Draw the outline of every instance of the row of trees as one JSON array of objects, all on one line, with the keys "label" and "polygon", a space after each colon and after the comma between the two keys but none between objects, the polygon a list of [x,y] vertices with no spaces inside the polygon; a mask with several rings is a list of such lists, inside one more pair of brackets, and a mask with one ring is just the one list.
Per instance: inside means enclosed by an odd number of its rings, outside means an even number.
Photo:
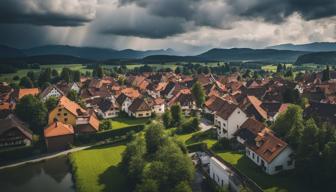
[{"label": "row of trees", "polygon": [[190,185],[193,179],[194,173],[194,167],[189,157],[187,156],[185,146],[180,142],[174,140],[166,135],[161,124],[153,123],[146,128],[144,137],[140,135],[135,138],[132,142],[128,144],[126,149],[123,154],[122,165],[127,173],[128,180],[136,192],[192,192]]},{"label": "row of trees", "polygon": [[308,119],[304,119],[302,115],[304,110],[299,106],[291,105],[285,113],[279,116],[272,128],[278,136],[288,142],[295,152],[296,160],[296,173],[298,174],[298,178],[302,178],[304,182],[308,182],[327,191],[332,191],[336,186],[335,181],[334,183],[336,168],[336,131],[334,126],[329,124],[316,121],[312,118]]}]

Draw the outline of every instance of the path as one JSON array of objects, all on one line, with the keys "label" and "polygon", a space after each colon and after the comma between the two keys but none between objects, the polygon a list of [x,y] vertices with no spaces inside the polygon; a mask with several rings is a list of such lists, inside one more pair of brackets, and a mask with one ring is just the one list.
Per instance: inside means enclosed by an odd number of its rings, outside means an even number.
[{"label": "path", "polygon": [[1,165],[0,170],[12,167],[14,167],[22,165],[29,163],[34,163],[49,159],[64,155],[66,155],[70,153],[86,149],[92,147],[92,145],[89,146],[79,147],[60,152],[54,153],[43,154],[36,157],[36,156],[29,159],[24,160],[19,162],[7,165],[2,166]]},{"label": "path", "polygon": [[200,122],[200,125],[199,125],[201,129],[201,130],[199,131],[204,132],[212,128],[213,127],[212,122],[211,122],[208,120],[204,118],[202,118]]}]

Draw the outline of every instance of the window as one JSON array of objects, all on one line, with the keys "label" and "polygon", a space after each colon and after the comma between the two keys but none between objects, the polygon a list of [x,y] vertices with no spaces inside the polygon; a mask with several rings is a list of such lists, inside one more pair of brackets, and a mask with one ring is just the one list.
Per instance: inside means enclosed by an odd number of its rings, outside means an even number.
[{"label": "window", "polygon": [[287,162],[288,167],[289,166],[293,164],[293,160],[291,160]]},{"label": "window", "polygon": [[148,114],[150,113],[146,113],[146,116],[150,115]]},{"label": "window", "polygon": [[60,108],[59,107],[58,112],[61,112],[63,110]]},{"label": "window", "polygon": [[67,116],[67,113],[62,114],[65,116]]},{"label": "window", "polygon": [[275,167],[275,171],[279,171],[283,170],[283,167],[284,166],[280,165]]},{"label": "window", "polygon": [[250,155],[250,151],[248,150],[247,149],[247,154]]},{"label": "window", "polygon": [[252,153],[252,157],[254,160],[255,155],[254,157],[254,153]]},{"label": "window", "polygon": [[68,120],[68,118],[64,118],[64,121],[67,122]]},{"label": "window", "polygon": [[257,163],[259,163],[259,156],[257,156]]},{"label": "window", "polygon": [[237,113],[240,114],[240,113],[239,109]]},{"label": "window", "polygon": [[142,112],[140,115],[139,113],[139,117],[142,117],[143,116]]},{"label": "window", "polygon": [[57,116],[60,116],[60,113],[57,113]]}]

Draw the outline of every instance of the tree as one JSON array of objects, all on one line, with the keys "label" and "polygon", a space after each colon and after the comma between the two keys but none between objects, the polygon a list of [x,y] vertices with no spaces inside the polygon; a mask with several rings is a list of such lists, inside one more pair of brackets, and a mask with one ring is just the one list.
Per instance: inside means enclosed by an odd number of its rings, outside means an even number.
[{"label": "tree", "polygon": [[15,75],[13,78],[14,81],[17,81],[21,78],[17,75]]},{"label": "tree", "polygon": [[17,103],[15,111],[16,115],[21,119],[26,122],[29,123],[30,127],[33,131],[38,133],[41,134],[43,130],[42,128],[47,124],[47,119],[48,115],[47,112],[48,112],[46,107],[45,106],[38,98],[31,95],[27,95],[23,97],[22,97],[20,101]]},{"label": "tree", "polygon": [[183,117],[181,107],[179,104],[175,104],[171,106],[171,110],[170,108],[172,118],[173,126],[178,126],[182,123],[183,119]]},{"label": "tree", "polygon": [[80,80],[81,76],[80,71],[77,70],[76,72],[75,70],[73,76],[74,74],[74,79],[73,77],[74,81],[75,82],[80,82]]},{"label": "tree", "polygon": [[54,77],[58,77],[59,75],[58,71],[55,69],[53,69],[52,72],[52,76]]},{"label": "tree", "polygon": [[196,82],[193,86],[191,91],[194,98],[196,102],[197,107],[201,108],[203,105],[205,101],[205,92],[202,86],[199,82]]},{"label": "tree", "polygon": [[176,192],[192,192],[192,190],[190,186],[187,182],[183,181],[181,182],[177,185],[175,187],[173,191]]},{"label": "tree", "polygon": [[61,79],[67,82],[67,83],[71,82],[71,71],[70,73],[71,70],[70,69],[65,67],[65,68],[62,69],[61,75]]},{"label": "tree", "polygon": [[32,80],[30,81],[34,81],[33,82],[37,80],[36,74],[32,71],[28,71],[30,72],[27,72],[27,77],[28,77]]},{"label": "tree", "polygon": [[283,93],[283,102],[287,103],[291,103],[298,104],[300,103],[300,94],[298,90],[296,89],[290,88],[286,88],[284,92]]},{"label": "tree", "polygon": [[74,90],[70,90],[67,96],[69,99],[75,102],[78,102],[79,104],[80,100],[80,99],[77,92]]},{"label": "tree", "polygon": [[41,87],[44,83],[48,83],[46,82],[50,83],[51,81],[51,70],[52,69],[48,68],[42,71],[41,71],[38,81],[38,83]]},{"label": "tree", "polygon": [[22,77],[20,81],[19,86],[26,88],[32,88],[33,87],[33,83],[29,77],[25,76],[23,77]]},{"label": "tree", "polygon": [[98,65],[96,68],[94,68],[93,74],[95,77],[102,78],[104,77],[104,71],[102,67]]},{"label": "tree", "polygon": [[281,73],[283,70],[283,66],[280,64],[278,64],[277,67],[277,73]]},{"label": "tree", "polygon": [[181,71],[181,67],[177,66],[179,67],[176,67],[175,72],[176,74],[180,74],[182,70]]},{"label": "tree", "polygon": [[169,110],[166,110],[162,116],[162,118],[163,124],[165,128],[170,128],[172,124],[172,118],[171,114]]},{"label": "tree", "polygon": [[58,98],[56,97],[49,97],[46,101],[45,103],[46,107],[47,108],[49,112],[55,108],[56,108],[56,107],[58,103]]},{"label": "tree", "polygon": [[159,187],[156,180],[152,179],[148,179],[144,180],[141,184],[137,185],[137,186],[135,191],[138,192],[159,192]]},{"label": "tree", "polygon": [[323,70],[322,75],[322,81],[329,81],[330,79],[330,69],[328,64],[325,70]]},{"label": "tree", "polygon": [[195,132],[193,131],[198,131],[200,129],[199,124],[199,119],[197,117],[193,117],[195,118],[192,118],[184,122],[181,126],[181,132],[186,133]]},{"label": "tree", "polygon": [[302,115],[303,111],[300,107],[301,106],[294,105],[290,105],[292,106],[289,106],[285,113],[279,115],[279,116],[276,120],[272,128],[277,135],[282,138],[290,144],[295,150],[297,146],[298,146],[301,135],[304,128],[303,119]]},{"label": "tree", "polygon": [[99,126],[99,129],[102,130],[108,130],[112,129],[112,124],[110,120],[105,120],[101,122]]},{"label": "tree", "polygon": [[157,124],[150,124],[147,128],[145,132],[146,148],[148,153],[151,154],[155,153],[163,142],[163,138],[164,134],[162,126],[160,124],[156,123]]}]

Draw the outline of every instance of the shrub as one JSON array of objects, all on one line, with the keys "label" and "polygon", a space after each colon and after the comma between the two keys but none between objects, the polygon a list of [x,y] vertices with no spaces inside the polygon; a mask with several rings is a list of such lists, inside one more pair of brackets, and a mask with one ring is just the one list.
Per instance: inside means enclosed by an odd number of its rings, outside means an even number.
[{"label": "shrub", "polygon": [[213,149],[216,150],[222,150],[231,149],[231,141],[229,139],[225,138],[222,138],[216,142],[213,146]]},{"label": "shrub", "polygon": [[102,130],[111,130],[112,128],[112,124],[110,120],[105,120],[101,122],[99,126],[99,129]]}]

